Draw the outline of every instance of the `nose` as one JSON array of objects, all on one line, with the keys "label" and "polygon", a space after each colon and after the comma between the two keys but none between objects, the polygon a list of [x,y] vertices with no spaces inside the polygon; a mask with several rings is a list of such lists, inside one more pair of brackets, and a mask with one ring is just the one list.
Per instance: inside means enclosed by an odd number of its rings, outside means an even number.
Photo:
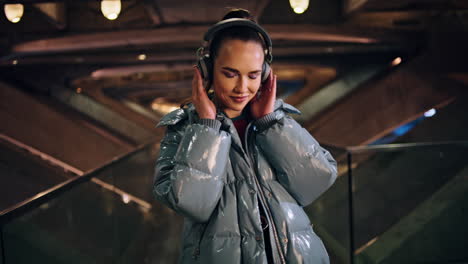
[{"label": "nose", "polygon": [[243,77],[239,78],[238,77],[238,81],[234,90],[234,92],[241,94],[243,94],[247,92],[248,90],[248,82],[247,78]]}]

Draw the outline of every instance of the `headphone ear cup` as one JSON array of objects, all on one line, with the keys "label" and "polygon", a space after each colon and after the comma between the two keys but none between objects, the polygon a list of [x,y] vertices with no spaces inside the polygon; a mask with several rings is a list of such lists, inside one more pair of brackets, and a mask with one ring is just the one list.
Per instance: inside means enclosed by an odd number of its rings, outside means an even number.
[{"label": "headphone ear cup", "polygon": [[199,58],[198,63],[197,65],[200,71],[202,78],[206,81],[211,80],[212,72],[212,62],[210,56],[207,54],[206,54]]},{"label": "headphone ear cup", "polygon": [[261,78],[261,82],[264,83],[268,78],[270,74],[270,69],[271,71],[269,63],[265,62],[264,61],[263,66]]}]

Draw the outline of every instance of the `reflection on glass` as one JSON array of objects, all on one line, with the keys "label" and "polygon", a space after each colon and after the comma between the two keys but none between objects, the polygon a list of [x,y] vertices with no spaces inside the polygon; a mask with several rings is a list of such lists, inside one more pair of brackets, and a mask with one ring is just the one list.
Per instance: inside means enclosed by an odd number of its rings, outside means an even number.
[{"label": "reflection on glass", "polygon": [[352,154],[353,167],[354,235],[355,263],[448,263],[452,261],[468,260],[468,254],[465,250],[461,250],[462,245],[468,244],[468,240],[464,234],[468,233],[468,229],[465,224],[468,220],[467,206],[468,198],[468,164],[465,159],[468,155],[468,147],[459,147],[428,146],[423,148],[402,149],[389,152],[382,152],[370,150]]},{"label": "reflection on glass", "polygon": [[[3,229],[6,254],[6,263],[146,263],[176,263],[179,250],[179,236],[182,223],[180,218],[168,209],[156,204],[153,206],[152,200],[147,200],[146,191],[134,192],[136,187],[150,192],[152,186],[144,183],[152,181],[152,175],[154,155],[152,149],[143,149],[129,158],[125,159],[100,173],[97,179],[81,184],[50,201],[7,224]],[[128,169],[139,167],[139,174],[128,173]]]}]

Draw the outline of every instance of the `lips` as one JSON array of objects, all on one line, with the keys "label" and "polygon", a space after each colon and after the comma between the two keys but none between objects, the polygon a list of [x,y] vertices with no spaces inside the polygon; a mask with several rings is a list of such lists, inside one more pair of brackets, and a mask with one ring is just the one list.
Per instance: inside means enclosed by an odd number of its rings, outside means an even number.
[{"label": "lips", "polygon": [[231,96],[231,97],[234,102],[241,103],[247,100],[248,98],[248,96]]}]

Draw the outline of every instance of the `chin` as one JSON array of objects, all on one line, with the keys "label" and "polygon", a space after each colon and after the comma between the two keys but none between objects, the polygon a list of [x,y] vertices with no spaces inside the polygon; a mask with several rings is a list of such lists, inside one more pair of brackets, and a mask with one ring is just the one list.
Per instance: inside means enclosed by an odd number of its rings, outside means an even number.
[{"label": "chin", "polygon": [[231,110],[239,111],[243,111],[243,110],[245,107],[245,105],[241,106],[237,106],[239,105],[230,107]]}]

